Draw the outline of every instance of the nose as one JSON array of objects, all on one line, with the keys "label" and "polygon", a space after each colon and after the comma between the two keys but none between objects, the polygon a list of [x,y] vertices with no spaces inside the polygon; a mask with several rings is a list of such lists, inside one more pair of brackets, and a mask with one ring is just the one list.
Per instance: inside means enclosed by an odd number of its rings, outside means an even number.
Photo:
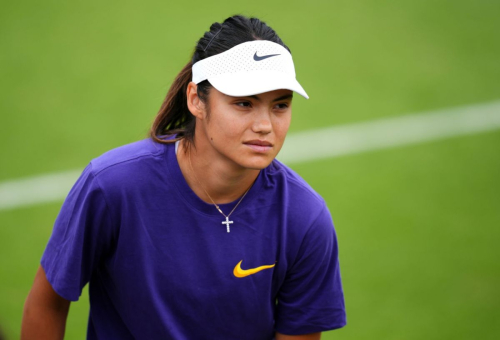
[{"label": "nose", "polygon": [[252,126],[252,131],[256,133],[263,134],[268,134],[272,131],[272,127],[270,114],[268,110],[262,109],[264,110],[259,110],[259,111],[256,115],[255,119]]}]

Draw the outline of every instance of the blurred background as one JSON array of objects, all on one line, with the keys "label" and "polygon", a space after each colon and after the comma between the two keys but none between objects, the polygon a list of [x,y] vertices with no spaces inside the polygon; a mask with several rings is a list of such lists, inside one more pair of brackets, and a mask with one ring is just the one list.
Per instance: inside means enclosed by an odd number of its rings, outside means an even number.
[{"label": "blurred background", "polygon": [[[90,160],[115,147],[144,138],[174,77],[189,60],[195,44],[212,23],[236,14],[258,17],[274,28],[293,53],[298,79],[310,96],[310,101],[295,95],[290,140],[307,130],[314,135],[317,128],[349,126],[348,133],[363,125],[368,134],[373,121],[415,116],[418,122],[447,109],[442,126],[454,125],[453,113],[465,107],[472,126],[482,121],[483,105],[488,105],[488,117],[500,117],[500,2],[491,0],[349,1],[199,1],[179,2],[157,1],[45,1],[3,1],[0,16],[0,268],[0,328],[8,340],[19,338],[22,309],[68,185]],[[391,146],[319,156],[314,159],[289,159],[289,164],[327,200],[339,238],[341,268],[349,323],[345,328],[324,334],[323,339],[500,339],[500,266],[498,244],[500,237],[500,125],[482,124],[491,126],[469,131],[465,128],[410,144],[394,142]],[[66,339],[84,339],[89,308],[85,290],[80,301],[71,305]],[[33,178],[64,184],[62,193],[44,196],[45,191]],[[306,139],[312,151],[315,147],[314,137]],[[28,205],[30,196],[43,198]]]}]

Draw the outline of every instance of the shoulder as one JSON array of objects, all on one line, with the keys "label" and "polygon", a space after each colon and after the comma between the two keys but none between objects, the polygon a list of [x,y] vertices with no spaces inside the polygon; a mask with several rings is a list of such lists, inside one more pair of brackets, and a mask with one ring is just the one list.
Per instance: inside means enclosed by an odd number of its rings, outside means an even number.
[{"label": "shoulder", "polygon": [[276,198],[285,204],[291,214],[296,215],[308,216],[312,219],[316,218],[326,208],[326,204],[323,198],[298,174],[286,165],[275,159],[266,170],[266,185],[271,188],[275,187],[281,197]]},{"label": "shoulder", "polygon": [[108,151],[91,161],[92,171],[95,177],[102,173],[117,168],[124,169],[131,166],[135,163],[161,157],[164,152],[164,145],[159,144],[148,138],[118,147]]},{"label": "shoulder", "polygon": [[107,152],[92,160],[89,165],[93,177],[100,188],[109,194],[115,193],[120,195],[126,192],[136,192],[146,190],[160,181],[165,171],[165,153],[167,148],[174,145],[168,145],[157,143],[150,139],[144,139],[139,141],[118,147]]},{"label": "shoulder", "polygon": [[324,205],[324,200],[300,175],[286,165],[275,159],[266,170],[268,179],[272,178],[272,181],[278,181],[287,188],[286,189],[290,195],[294,195],[295,200],[307,200],[314,204]]}]

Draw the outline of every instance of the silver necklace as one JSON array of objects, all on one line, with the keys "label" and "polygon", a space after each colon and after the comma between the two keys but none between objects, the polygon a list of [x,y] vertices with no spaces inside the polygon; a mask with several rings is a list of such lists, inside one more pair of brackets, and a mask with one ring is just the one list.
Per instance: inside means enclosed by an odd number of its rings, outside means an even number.
[{"label": "silver necklace", "polygon": [[236,205],[227,216],[214,201],[205,189],[201,184],[196,175],[192,166],[191,158],[191,154],[189,150],[189,161],[191,170],[198,184],[203,190],[212,202],[216,208],[226,219],[225,221],[222,221],[222,224],[225,224],[227,229],[227,233],[231,232],[230,231],[230,224],[234,224],[234,221],[229,220],[230,215],[232,214],[242,201],[248,192],[250,190],[251,186],[247,189]]}]

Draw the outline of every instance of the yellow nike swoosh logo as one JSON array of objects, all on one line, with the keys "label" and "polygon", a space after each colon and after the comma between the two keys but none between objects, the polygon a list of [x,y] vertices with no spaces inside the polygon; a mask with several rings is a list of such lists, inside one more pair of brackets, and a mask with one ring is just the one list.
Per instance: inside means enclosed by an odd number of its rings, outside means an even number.
[{"label": "yellow nike swoosh logo", "polygon": [[234,276],[241,278],[251,275],[263,270],[271,268],[275,266],[275,264],[271,265],[265,265],[245,270],[241,268],[242,259],[235,267],[233,271]]}]

